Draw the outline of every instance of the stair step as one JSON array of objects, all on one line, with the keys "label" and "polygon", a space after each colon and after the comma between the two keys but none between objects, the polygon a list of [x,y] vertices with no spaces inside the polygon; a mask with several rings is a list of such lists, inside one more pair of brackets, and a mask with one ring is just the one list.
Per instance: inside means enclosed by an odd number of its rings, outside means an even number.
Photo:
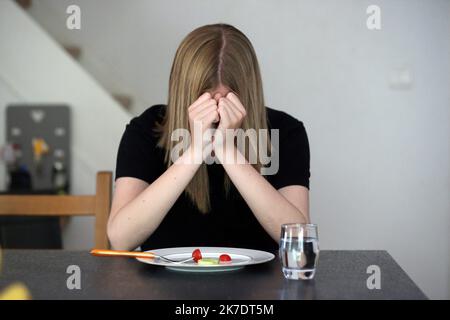
[{"label": "stair step", "polygon": [[131,96],[123,94],[112,94],[113,98],[128,111],[130,110],[133,103],[133,100]]},{"label": "stair step", "polygon": [[79,59],[81,55],[81,48],[77,46],[66,45],[68,46],[64,46],[64,48],[75,60],[79,60]]},{"label": "stair step", "polygon": [[33,0],[16,0],[16,1],[22,8],[26,10],[27,9],[31,7],[32,1]]}]

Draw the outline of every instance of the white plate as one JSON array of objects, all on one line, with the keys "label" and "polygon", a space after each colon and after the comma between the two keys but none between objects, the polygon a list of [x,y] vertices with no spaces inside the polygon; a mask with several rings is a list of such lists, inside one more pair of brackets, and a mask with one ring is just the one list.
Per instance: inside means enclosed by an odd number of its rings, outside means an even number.
[{"label": "white plate", "polygon": [[195,262],[191,261],[181,264],[175,264],[158,259],[154,259],[136,258],[138,261],[152,265],[163,266],[169,269],[177,271],[194,272],[215,272],[230,271],[240,269],[245,266],[263,263],[270,261],[276,257],[271,253],[257,250],[236,248],[218,247],[179,247],[177,248],[172,248],[148,250],[150,252],[175,260],[183,260],[192,256],[192,252],[196,249],[200,249],[203,258],[216,258],[218,259],[221,254],[228,254],[232,259],[231,263],[215,265],[199,265]]}]

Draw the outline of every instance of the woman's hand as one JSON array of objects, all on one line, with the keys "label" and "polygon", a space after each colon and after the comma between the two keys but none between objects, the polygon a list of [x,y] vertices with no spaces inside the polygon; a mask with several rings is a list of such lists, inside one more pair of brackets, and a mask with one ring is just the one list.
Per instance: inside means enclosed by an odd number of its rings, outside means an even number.
[{"label": "woman's hand", "polygon": [[232,91],[226,95],[228,96],[219,99],[218,110],[220,117],[220,121],[218,129],[223,131],[227,129],[236,129],[240,128],[244,119],[246,115],[246,111],[244,107],[236,95]]},{"label": "woman's hand", "polygon": [[242,123],[246,115],[246,110],[238,98],[234,93],[230,92],[227,96],[219,99],[218,110],[220,117],[220,121],[217,129],[221,133],[216,132],[214,139],[214,149],[216,154],[220,159],[226,149],[234,149],[235,144],[234,143],[235,130],[241,128]]},{"label": "woman's hand", "polygon": [[212,128],[213,124],[219,122],[220,117],[216,100],[212,99],[211,94],[207,92],[202,95],[188,108],[190,132],[191,134],[191,150],[195,156],[197,161],[201,162],[212,149],[212,135],[204,135],[207,130]]}]

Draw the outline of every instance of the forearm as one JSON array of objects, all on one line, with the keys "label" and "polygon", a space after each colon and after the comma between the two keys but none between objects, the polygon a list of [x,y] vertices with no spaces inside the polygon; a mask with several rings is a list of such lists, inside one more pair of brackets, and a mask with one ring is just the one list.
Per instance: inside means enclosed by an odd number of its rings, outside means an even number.
[{"label": "forearm", "polygon": [[114,249],[129,250],[136,248],[148,238],[156,229],[160,224],[167,213],[194,176],[200,165],[193,162],[193,152],[189,149],[182,156],[159,177],[135,198],[120,209],[109,222],[108,229],[108,234],[112,245]]},{"label": "forearm", "polygon": [[[277,190],[252,166],[247,162],[245,158],[236,148],[232,147],[225,150],[217,155],[229,177],[259,222],[263,227],[275,241],[279,240],[281,225],[285,223],[308,223],[307,214],[302,212],[292,204]],[[228,163],[225,160],[226,155],[232,152],[236,154],[236,161]]]}]

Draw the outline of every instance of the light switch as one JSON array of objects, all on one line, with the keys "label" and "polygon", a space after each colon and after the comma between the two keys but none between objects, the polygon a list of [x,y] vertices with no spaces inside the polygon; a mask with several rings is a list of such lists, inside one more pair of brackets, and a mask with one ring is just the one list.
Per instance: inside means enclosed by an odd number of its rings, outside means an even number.
[{"label": "light switch", "polygon": [[394,90],[410,90],[412,87],[413,81],[412,72],[410,68],[406,66],[401,66],[403,67],[397,67],[392,69],[390,74],[389,81],[389,87]]}]

